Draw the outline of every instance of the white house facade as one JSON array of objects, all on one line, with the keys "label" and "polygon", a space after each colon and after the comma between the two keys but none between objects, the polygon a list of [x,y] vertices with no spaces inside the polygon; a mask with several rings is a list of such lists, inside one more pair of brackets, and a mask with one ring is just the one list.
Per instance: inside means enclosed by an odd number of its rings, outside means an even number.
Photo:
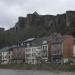
[{"label": "white house facade", "polygon": [[25,49],[25,63],[30,64],[37,64],[38,62],[37,58],[42,55],[41,54],[40,51],[41,53],[41,47],[28,47],[26,48]]}]

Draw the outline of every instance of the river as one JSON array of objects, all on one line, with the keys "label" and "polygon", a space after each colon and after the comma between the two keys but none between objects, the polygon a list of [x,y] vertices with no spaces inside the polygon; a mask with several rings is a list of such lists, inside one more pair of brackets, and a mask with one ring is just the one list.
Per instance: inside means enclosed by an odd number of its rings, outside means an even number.
[{"label": "river", "polygon": [[43,71],[31,70],[12,70],[4,69],[0,69],[0,75],[75,75],[75,72],[56,72],[58,71],[53,72],[47,71]]}]

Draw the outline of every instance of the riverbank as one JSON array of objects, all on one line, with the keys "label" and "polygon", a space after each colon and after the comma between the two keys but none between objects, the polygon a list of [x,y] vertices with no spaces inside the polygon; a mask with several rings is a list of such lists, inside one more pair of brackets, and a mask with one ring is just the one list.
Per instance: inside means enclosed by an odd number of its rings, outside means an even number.
[{"label": "riverbank", "polygon": [[25,70],[43,70],[56,71],[64,71],[75,72],[75,65],[63,64],[65,65],[53,64],[39,64],[35,65],[27,64],[1,64],[0,67],[0,69],[12,69]]}]

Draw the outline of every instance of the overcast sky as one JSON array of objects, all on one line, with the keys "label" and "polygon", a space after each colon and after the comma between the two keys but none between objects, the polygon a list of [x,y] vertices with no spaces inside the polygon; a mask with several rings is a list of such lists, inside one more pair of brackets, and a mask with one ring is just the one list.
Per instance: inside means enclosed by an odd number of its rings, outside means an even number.
[{"label": "overcast sky", "polygon": [[25,18],[26,14],[30,13],[34,13],[32,12],[36,11],[40,14],[53,14],[54,15],[64,13],[67,11],[65,10],[75,10],[75,0],[0,0],[0,27],[3,27],[7,29],[14,26],[17,21],[19,16],[24,16]]}]

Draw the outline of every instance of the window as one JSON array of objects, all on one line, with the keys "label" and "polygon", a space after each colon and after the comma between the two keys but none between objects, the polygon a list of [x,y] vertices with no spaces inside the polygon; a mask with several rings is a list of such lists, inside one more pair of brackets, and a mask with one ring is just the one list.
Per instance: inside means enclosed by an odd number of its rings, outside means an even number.
[{"label": "window", "polygon": [[27,47],[31,46],[30,45],[30,43],[27,43]]},{"label": "window", "polygon": [[46,44],[47,42],[48,41],[43,41],[43,44]]},{"label": "window", "polygon": [[25,52],[28,52],[32,50],[29,48],[25,50],[27,51]]},{"label": "window", "polygon": [[51,54],[60,54],[61,52],[61,44],[52,44],[51,49]]},{"label": "window", "polygon": [[25,59],[26,62],[28,62],[28,59]]},{"label": "window", "polygon": [[10,59],[10,56],[9,57]]},{"label": "window", "polygon": [[51,49],[52,50],[60,50],[61,48],[61,44],[52,44]]},{"label": "window", "polygon": [[26,54],[26,57],[31,57],[31,54]]},{"label": "window", "polygon": [[32,63],[34,63],[34,59],[32,59]]},{"label": "window", "polygon": [[47,45],[43,45],[42,50],[42,55],[43,57],[47,57]]},{"label": "window", "polygon": [[32,56],[35,57],[37,55],[34,53],[32,53]]},{"label": "window", "polygon": [[6,59],[6,56],[5,57]]},{"label": "window", "polygon": [[35,52],[37,50],[34,48],[33,47],[32,52]]},{"label": "window", "polygon": [[47,46],[43,46],[43,51],[46,51],[47,50]]}]

